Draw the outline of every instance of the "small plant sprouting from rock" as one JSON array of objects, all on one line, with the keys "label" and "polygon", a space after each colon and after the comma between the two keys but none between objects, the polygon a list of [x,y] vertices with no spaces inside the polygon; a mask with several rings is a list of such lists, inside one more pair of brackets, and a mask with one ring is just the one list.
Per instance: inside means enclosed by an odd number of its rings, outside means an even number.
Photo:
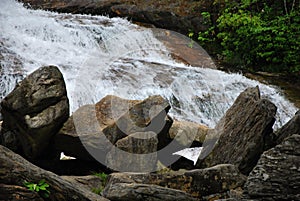
[{"label": "small plant sprouting from rock", "polygon": [[188,45],[189,48],[193,48],[194,42],[193,40],[194,32],[190,30],[188,34],[188,36],[190,39],[190,41]]},{"label": "small plant sprouting from rock", "polygon": [[45,198],[48,198],[50,195],[50,191],[46,188],[49,188],[49,184],[43,179],[41,180],[37,183],[28,182],[26,181],[24,182],[24,186],[28,188],[29,190],[37,192],[38,194]]},{"label": "small plant sprouting from rock", "polygon": [[106,182],[108,175],[106,173],[102,172],[100,173],[94,173],[94,175],[101,178],[104,183],[106,183]]},{"label": "small plant sprouting from rock", "polygon": [[97,188],[93,188],[92,191],[93,193],[101,195],[102,192],[106,184],[108,175],[106,173],[103,172],[99,173],[94,173],[92,174],[100,178],[101,178],[102,182],[102,184]]}]

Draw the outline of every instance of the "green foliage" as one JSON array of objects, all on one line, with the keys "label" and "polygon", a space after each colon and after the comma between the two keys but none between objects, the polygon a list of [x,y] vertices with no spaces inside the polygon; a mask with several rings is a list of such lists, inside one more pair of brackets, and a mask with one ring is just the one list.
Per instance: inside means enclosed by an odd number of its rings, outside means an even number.
[{"label": "green foliage", "polygon": [[241,0],[239,1],[231,1],[227,3],[221,14],[218,18],[215,26],[212,25],[207,31],[199,34],[198,40],[202,43],[213,42],[221,44],[221,50],[220,54],[231,64],[235,64],[237,66],[241,66],[255,70],[262,70],[276,72],[276,71],[285,72],[300,72],[300,1],[291,0],[281,1],[277,0],[271,1]]},{"label": "green foliage", "polygon": [[106,182],[108,175],[105,173],[104,172],[98,173],[94,172],[96,173],[93,173],[93,175],[101,178],[103,182]]},{"label": "green foliage", "polygon": [[28,188],[29,190],[34,191],[39,193],[42,197],[47,198],[50,196],[50,191],[46,188],[49,188],[49,183],[48,185],[44,179],[43,179],[41,180],[37,183],[28,182],[26,181],[24,182],[24,186]]}]

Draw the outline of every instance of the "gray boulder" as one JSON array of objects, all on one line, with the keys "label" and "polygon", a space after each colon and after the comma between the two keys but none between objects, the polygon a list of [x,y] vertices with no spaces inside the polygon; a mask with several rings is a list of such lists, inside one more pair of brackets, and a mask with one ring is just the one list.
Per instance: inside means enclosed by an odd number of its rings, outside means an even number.
[{"label": "gray boulder", "polygon": [[276,106],[268,100],[260,98],[260,92],[258,87],[249,88],[242,92],[228,111],[216,126],[215,129],[208,132],[208,136],[203,145],[203,151],[201,152],[200,159],[197,164],[197,167],[210,167],[219,164],[227,163],[236,165],[243,174],[249,174],[257,162],[264,149],[265,142],[273,132],[272,127],[275,120]]},{"label": "gray boulder", "polygon": [[[14,150],[18,149],[17,145],[21,144],[21,153],[28,158],[34,159],[40,156],[48,147],[49,143],[53,136],[57,133],[69,116],[69,103],[64,80],[62,75],[58,68],[54,66],[46,66],[40,68],[29,75],[16,86],[14,90],[3,99],[1,103],[3,119],[3,128],[1,132],[1,143],[6,146]],[[14,139],[19,140],[16,143]]]},{"label": "gray boulder", "polygon": [[263,153],[257,164],[250,174],[245,185],[245,190],[250,198],[256,200],[279,201],[285,201],[300,200],[300,135],[295,134],[283,140],[282,143],[267,151]]}]

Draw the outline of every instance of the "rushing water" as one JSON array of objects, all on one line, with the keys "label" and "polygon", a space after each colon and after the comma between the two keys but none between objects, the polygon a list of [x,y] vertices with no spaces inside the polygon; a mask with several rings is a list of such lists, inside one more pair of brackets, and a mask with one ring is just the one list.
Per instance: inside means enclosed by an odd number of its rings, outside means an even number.
[{"label": "rushing water", "polygon": [[175,118],[194,121],[213,127],[239,94],[247,87],[259,85],[263,95],[276,104],[278,111],[276,127],[280,127],[284,123],[296,112],[296,108],[282,96],[279,90],[274,87],[264,85],[256,81],[248,79],[239,74],[230,74],[216,70],[189,66],[174,61],[163,44],[154,37],[151,30],[137,26],[124,19],[99,16],[60,14],[45,11],[25,9],[21,4],[11,0],[0,0],[0,48],[1,70],[0,99],[12,90],[16,83],[29,73],[42,66],[52,64],[59,67],[65,78],[72,112],[82,105],[96,102],[106,95],[111,94],[131,99],[144,99],[150,95],[159,94],[168,99],[172,105],[171,115]]}]

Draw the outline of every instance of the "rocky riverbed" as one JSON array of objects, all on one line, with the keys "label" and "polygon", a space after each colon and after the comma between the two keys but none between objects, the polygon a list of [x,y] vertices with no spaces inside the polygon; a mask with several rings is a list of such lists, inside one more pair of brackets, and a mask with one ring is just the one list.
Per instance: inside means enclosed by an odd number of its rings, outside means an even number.
[{"label": "rocky riverbed", "polygon": [[[299,112],[285,125],[274,133],[272,127],[275,120],[276,106],[271,102],[260,97],[259,87],[249,88],[242,92],[214,129],[194,123],[174,121],[168,114],[170,104],[160,96],[152,96],[142,100],[128,100],[113,96],[107,96],[94,105],[82,106],[69,117],[65,84],[60,71],[54,66],[44,66],[29,75],[1,102],[3,118],[1,133],[0,180],[1,200],[153,200],[299,200],[300,157],[299,159],[300,121]],[[188,146],[204,146],[196,166],[183,157],[171,155],[176,151]],[[37,185],[41,181],[46,182],[49,196],[45,197],[42,191],[29,190],[25,182],[30,182]],[[61,162],[58,157],[61,151],[77,159],[72,160],[73,165]],[[94,171],[109,174],[108,179],[91,175]],[[59,176],[65,174],[82,176]]]}]

